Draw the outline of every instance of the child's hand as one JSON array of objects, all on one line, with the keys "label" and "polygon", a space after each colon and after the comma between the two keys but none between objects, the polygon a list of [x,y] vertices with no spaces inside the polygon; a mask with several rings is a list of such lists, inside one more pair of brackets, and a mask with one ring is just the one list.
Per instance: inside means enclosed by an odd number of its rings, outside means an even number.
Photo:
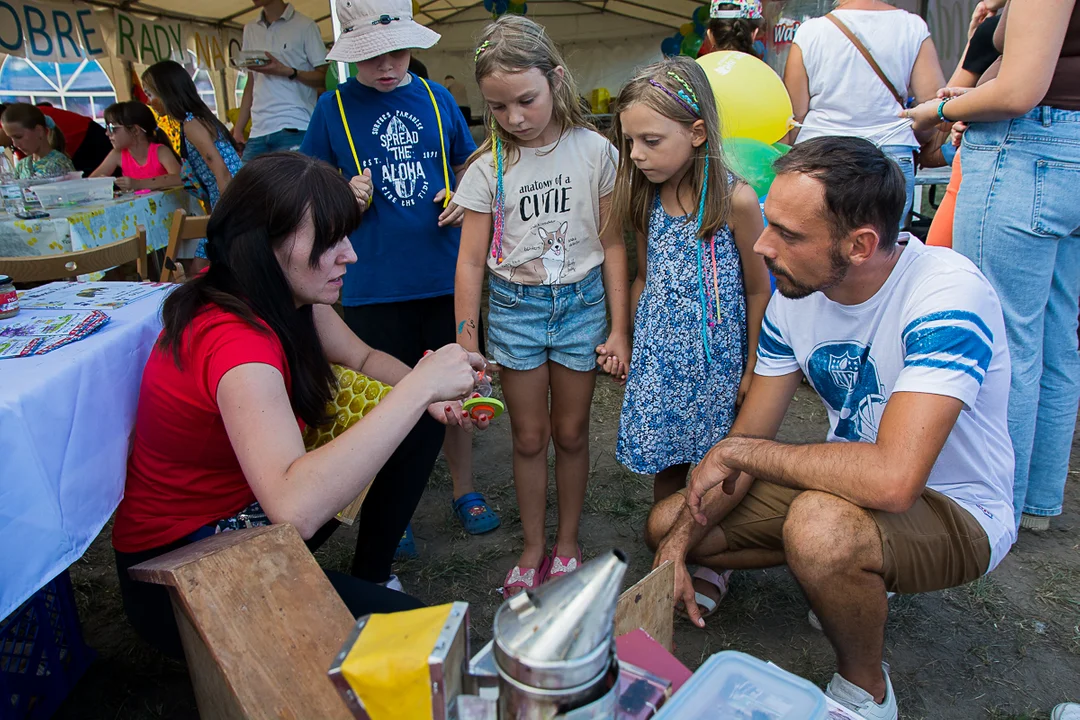
[{"label": "child's hand", "polygon": [[127,177],[119,177],[114,180],[115,185],[119,190],[127,192],[135,189],[134,184],[132,179]]},{"label": "child's hand", "polygon": [[598,355],[597,363],[603,371],[611,375],[615,381],[621,384],[625,383],[628,374],[629,360],[631,356],[630,343],[626,337],[617,333],[612,333],[606,341],[595,349]]},{"label": "child's hand", "polygon": [[[451,201],[442,212],[439,217],[438,226],[443,227],[449,226],[460,227],[463,221],[464,215],[464,209]],[[434,202],[441,204],[446,196],[446,191],[444,187],[434,198]]]},{"label": "child's hand", "polygon": [[737,395],[736,408],[741,407],[750,387],[753,375],[753,371],[752,368],[747,368],[747,371],[743,375],[740,382]]},{"label": "child's hand", "polygon": [[349,183],[363,212],[371,205],[373,194],[373,183],[371,177],[371,169],[365,168],[361,175],[355,176],[349,181]]}]

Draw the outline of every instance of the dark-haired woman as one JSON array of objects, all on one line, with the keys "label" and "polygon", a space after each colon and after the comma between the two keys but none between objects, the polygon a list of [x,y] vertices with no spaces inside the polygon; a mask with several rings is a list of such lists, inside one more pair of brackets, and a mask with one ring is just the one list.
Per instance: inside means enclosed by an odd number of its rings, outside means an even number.
[{"label": "dark-haired woman", "polygon": [[758,41],[764,29],[764,20],[760,0],[733,0],[729,2],[714,0],[710,7],[710,20],[706,30],[708,44],[712,51],[738,51],[760,58],[764,55],[764,45]]},{"label": "dark-haired woman", "polygon": [[[193,180],[197,195],[213,209],[222,193],[242,164],[238,148],[230,132],[203,101],[186,69],[175,61],[167,60],[152,64],[142,75],[143,86],[151,106],[156,112],[170,116],[181,124],[181,157],[184,162],[184,178]],[[191,269],[197,273],[206,264],[206,241],[202,240],[196,251],[196,260]]]},{"label": "dark-haired woman", "polygon": [[[113,538],[125,611],[141,637],[174,656],[181,651],[167,595],[161,587],[135,583],[127,577],[128,567],[226,529],[279,522],[292,523],[306,540],[314,536],[373,479],[425,413],[444,423],[461,423],[460,398],[471,392],[484,359],[455,345],[442,348],[412,368],[358,340],[330,306],[338,297],[346,267],[357,259],[347,236],[360,223],[360,207],[346,179],[323,163],[291,152],[260,156],[238,173],[213,213],[208,229],[210,264],[208,270],[176,289],[163,304],[164,329],[144,371],[124,497],[114,519]],[[353,613],[386,612],[417,607],[419,602],[375,583],[388,578],[393,550],[419,498],[398,493],[386,482],[375,486],[365,502],[395,521],[372,552],[385,556],[384,577],[365,580],[327,573]],[[354,368],[395,388],[369,415],[323,447],[306,454],[300,431],[305,425],[324,422],[324,409],[331,396],[331,362]],[[222,582],[243,583],[241,578],[222,578]]]},{"label": "dark-haired woman", "polygon": [[135,100],[112,104],[105,111],[106,130],[114,149],[94,171],[90,177],[112,177],[118,168],[122,171],[122,176],[115,181],[118,188],[125,190],[163,189],[182,185],[180,161],[173,152],[168,140],[149,107]]}]

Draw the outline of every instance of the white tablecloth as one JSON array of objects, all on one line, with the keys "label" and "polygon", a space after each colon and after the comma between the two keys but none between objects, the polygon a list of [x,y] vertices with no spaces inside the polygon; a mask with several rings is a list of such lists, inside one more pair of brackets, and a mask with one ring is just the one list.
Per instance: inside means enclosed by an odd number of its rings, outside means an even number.
[{"label": "white tablecloth", "polygon": [[[93,335],[42,356],[0,360],[0,619],[6,616],[84,553],[112,514],[122,497],[130,439],[133,429],[142,370],[161,328],[160,306],[167,293],[162,292],[109,312],[110,322]],[[64,312],[34,310],[38,313]]]}]

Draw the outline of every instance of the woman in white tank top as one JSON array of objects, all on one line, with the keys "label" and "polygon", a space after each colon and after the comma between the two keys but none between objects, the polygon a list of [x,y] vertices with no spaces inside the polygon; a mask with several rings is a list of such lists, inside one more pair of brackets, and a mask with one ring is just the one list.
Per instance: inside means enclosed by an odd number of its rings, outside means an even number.
[{"label": "woman in white tank top", "polygon": [[[897,119],[902,107],[852,42],[826,16],[804,22],[796,32],[784,73],[784,81],[792,100],[795,120],[803,125],[787,139],[796,143],[820,136],[858,136],[872,141],[899,163],[907,180],[908,199],[904,214],[905,221],[912,204],[915,171],[912,153],[921,143],[907,121]],[[944,84],[944,77],[925,21],[918,16],[878,0],[839,0],[833,13],[863,44],[899,93],[918,102],[932,98]]]}]

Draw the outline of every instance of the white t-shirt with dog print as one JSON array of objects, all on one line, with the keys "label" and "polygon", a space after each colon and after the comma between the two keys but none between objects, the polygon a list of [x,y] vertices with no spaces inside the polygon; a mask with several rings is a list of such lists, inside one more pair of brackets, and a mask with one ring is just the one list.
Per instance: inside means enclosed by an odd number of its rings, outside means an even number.
[{"label": "white t-shirt with dog print", "polygon": [[[510,282],[528,285],[570,284],[581,280],[605,259],[599,236],[599,200],[613,192],[617,166],[617,151],[608,140],[594,131],[575,127],[566,132],[556,143],[536,148],[520,148],[520,158],[505,171],[503,181],[505,204],[501,256],[494,244],[489,249],[487,265],[494,274]],[[496,181],[492,158],[490,154],[477,159],[466,171],[454,196],[454,202],[464,208],[481,213],[492,213],[493,224]]]}]

